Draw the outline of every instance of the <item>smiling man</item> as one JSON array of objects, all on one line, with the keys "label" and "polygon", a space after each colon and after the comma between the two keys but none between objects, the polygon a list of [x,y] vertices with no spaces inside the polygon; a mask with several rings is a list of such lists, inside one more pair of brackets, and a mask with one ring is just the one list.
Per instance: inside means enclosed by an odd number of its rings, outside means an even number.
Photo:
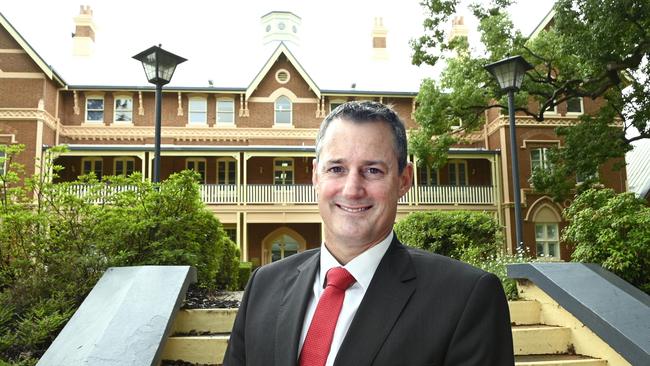
[{"label": "smiling man", "polygon": [[318,205],[324,226],[324,241],[320,249],[307,251],[259,268],[251,277],[235,322],[223,365],[275,365],[279,366],[368,365],[454,365],[501,366],[514,364],[508,307],[502,287],[496,276],[448,258],[403,246],[393,232],[398,200],[410,189],[414,168],[407,161],[407,143],[404,125],[392,109],[376,102],[348,102],[333,110],[323,122],[318,135],[312,180],[318,195]]}]

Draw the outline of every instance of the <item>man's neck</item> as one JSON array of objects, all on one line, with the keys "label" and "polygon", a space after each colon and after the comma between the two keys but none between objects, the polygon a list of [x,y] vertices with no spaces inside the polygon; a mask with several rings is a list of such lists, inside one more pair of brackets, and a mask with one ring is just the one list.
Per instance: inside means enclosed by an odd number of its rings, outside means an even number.
[{"label": "man's neck", "polygon": [[374,241],[365,245],[359,246],[353,245],[349,245],[345,243],[339,243],[335,241],[325,240],[324,245],[332,255],[341,265],[345,265],[352,260],[366,251],[372,248],[383,241],[392,231],[392,227],[391,230],[381,237],[381,239]]}]

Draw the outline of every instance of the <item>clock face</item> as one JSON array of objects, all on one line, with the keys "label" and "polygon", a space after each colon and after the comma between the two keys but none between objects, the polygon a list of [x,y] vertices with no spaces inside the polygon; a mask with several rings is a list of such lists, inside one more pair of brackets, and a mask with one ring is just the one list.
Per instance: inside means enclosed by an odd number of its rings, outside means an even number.
[{"label": "clock face", "polygon": [[286,26],[285,23],[281,22],[278,24],[278,28],[281,30],[284,30]]}]

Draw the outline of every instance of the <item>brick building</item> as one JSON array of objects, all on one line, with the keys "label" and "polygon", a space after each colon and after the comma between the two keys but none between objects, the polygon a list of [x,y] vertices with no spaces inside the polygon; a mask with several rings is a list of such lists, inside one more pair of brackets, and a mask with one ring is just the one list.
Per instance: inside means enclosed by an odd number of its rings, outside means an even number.
[{"label": "brick building", "polygon": [[[301,19],[291,12],[272,12],[263,16],[259,50],[231,73],[244,75],[238,81],[194,80],[182,76],[183,68],[201,67],[201,62],[181,64],[173,81],[163,91],[161,180],[182,169],[195,169],[202,175],[201,197],[241,248],[242,258],[258,266],[321,244],[322,229],[311,181],[311,161],[314,156],[314,139],[321,120],[338,104],[352,100],[374,100],[393,105],[409,129],[418,127],[412,116],[421,78],[429,71],[410,66],[407,59],[401,66],[392,51],[389,33],[379,17],[375,19],[360,61],[365,74],[354,68],[355,78],[322,76],[321,67],[338,68],[333,62],[306,62],[311,55],[300,46]],[[152,176],[154,125],[154,87],[144,84],[144,73],[135,60],[127,60],[132,68],[99,80],[92,71],[98,67],[89,60],[100,51],[91,9],[83,6],[75,21],[72,56],[68,69],[74,80],[67,83],[67,74],[58,74],[0,13],[0,144],[25,144],[26,150],[18,160],[31,172],[38,170],[35,162],[48,147],[66,143],[70,149],[56,160],[64,167],[60,178],[67,182],[92,171],[98,176],[142,172],[146,180]],[[565,224],[560,213],[569,202],[555,203],[549,197],[533,192],[528,181],[534,167],[546,165],[546,150],[561,143],[553,128],[572,123],[578,115],[598,108],[597,102],[579,100],[560,107],[541,124],[527,117],[517,117],[517,147],[509,146],[507,116],[491,110],[485,130],[469,136],[469,144],[450,149],[448,163],[437,171],[417,167],[412,190],[399,202],[398,219],[417,210],[473,210],[493,213],[504,226],[509,250],[514,246],[513,206],[509,157],[511,147],[519,151],[525,243],[533,252],[568,260],[569,250],[559,242],[559,232]],[[614,171],[609,163],[598,171],[602,183],[619,191],[626,190],[625,171]]]}]

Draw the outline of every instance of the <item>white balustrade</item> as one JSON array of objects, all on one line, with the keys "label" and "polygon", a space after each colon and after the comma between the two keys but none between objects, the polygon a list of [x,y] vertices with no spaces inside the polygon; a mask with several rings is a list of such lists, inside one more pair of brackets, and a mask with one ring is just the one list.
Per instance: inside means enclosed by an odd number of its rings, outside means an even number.
[{"label": "white balustrade", "polygon": [[247,203],[252,204],[274,204],[278,203],[283,204],[312,204],[316,203],[316,194],[312,184],[279,185],[263,184],[249,184],[247,187]]},{"label": "white balustrade", "polygon": [[[451,205],[494,204],[494,187],[490,186],[419,186],[413,188],[403,197],[399,199],[399,204],[444,204]],[[313,204],[317,203],[316,192],[311,184],[280,185],[264,184],[247,184],[246,191],[247,204]],[[200,189],[201,199],[207,204],[231,204],[244,203],[244,186],[211,184],[203,184]],[[100,203],[105,195],[137,189],[136,186],[122,185],[106,185],[98,191],[92,193],[97,195],[94,203]],[[75,184],[66,186],[69,193],[74,194],[79,197],[83,197],[91,193],[87,184]]]}]

